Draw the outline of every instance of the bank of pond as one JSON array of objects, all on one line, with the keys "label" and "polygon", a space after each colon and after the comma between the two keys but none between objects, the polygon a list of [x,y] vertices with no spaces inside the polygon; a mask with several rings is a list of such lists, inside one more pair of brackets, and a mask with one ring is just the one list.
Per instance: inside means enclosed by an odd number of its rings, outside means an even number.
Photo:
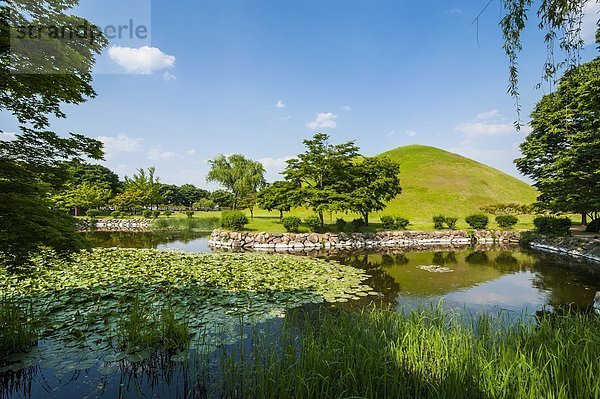
[{"label": "bank of pond", "polygon": [[455,397],[513,398],[518,397],[600,397],[600,320],[593,299],[600,290],[600,271],[597,265],[579,263],[514,247],[477,247],[433,248],[429,250],[337,251],[300,254],[210,253],[205,234],[88,233],[96,249],[76,255],[69,261],[58,259],[51,253],[41,253],[27,274],[0,273],[0,311],[2,358],[0,365],[0,397],[90,397],[290,397],[303,398],[356,397],[380,398]]}]

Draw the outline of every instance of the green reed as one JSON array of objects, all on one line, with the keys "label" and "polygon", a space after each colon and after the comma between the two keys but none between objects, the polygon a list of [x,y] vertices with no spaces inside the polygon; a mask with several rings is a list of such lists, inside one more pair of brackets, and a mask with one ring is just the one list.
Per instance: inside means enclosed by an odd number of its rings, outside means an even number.
[{"label": "green reed", "polygon": [[4,298],[0,298],[0,364],[5,357],[12,354],[26,351],[37,343],[39,335],[39,324],[34,314],[31,305],[20,303],[15,299]]},{"label": "green reed", "polygon": [[543,317],[535,325],[525,320],[509,323],[501,317],[477,316],[471,318],[436,307],[399,313],[391,309],[371,309],[358,312],[322,310],[315,316],[301,315],[285,321],[283,331],[273,339],[259,333],[253,334],[251,348],[243,358],[234,351],[220,360],[222,377],[218,395],[228,397],[295,398],[596,398],[600,396],[600,319],[594,315],[568,314]]}]

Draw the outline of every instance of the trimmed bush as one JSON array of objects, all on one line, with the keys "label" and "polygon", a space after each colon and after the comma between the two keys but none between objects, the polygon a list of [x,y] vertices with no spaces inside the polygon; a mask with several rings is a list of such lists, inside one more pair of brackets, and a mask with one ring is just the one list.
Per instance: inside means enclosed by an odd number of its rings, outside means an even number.
[{"label": "trimmed bush", "polygon": [[454,230],[456,229],[456,227],[458,219],[457,217],[445,217],[445,223],[449,229]]},{"label": "trimmed bush", "polygon": [[98,210],[91,209],[86,211],[86,216],[87,216],[92,219],[94,219],[98,217],[100,213]]},{"label": "trimmed bush", "polygon": [[476,215],[471,215],[465,218],[465,220],[470,227],[476,230],[484,230],[486,229],[489,222],[489,220],[488,216],[480,214],[474,214]]},{"label": "trimmed bush", "polygon": [[122,213],[119,211],[114,211],[112,212],[111,213],[111,217],[116,218],[120,218]]},{"label": "trimmed bush", "polygon": [[353,233],[354,232],[359,232],[361,228],[365,227],[365,223],[363,219],[359,218],[356,219],[352,220],[351,224]]},{"label": "trimmed bush", "polygon": [[567,217],[562,217],[562,218],[551,216],[541,216],[534,219],[534,223],[537,232],[544,235],[555,236],[566,236],[570,235],[571,220]]},{"label": "trimmed bush", "polygon": [[301,225],[301,220],[299,217],[293,216],[289,216],[282,219],[282,223],[287,232],[290,232],[297,233],[299,229],[300,223]]},{"label": "trimmed bush", "polygon": [[153,218],[158,218],[160,216],[161,212],[158,210],[154,210],[152,213]]},{"label": "trimmed bush", "polygon": [[341,218],[336,219],[335,227],[336,225],[336,230],[342,232],[340,231],[344,231],[347,224],[347,222],[342,218]]},{"label": "trimmed bush", "polygon": [[173,214],[173,211],[169,210],[167,210],[162,213],[168,218]]},{"label": "trimmed bush", "polygon": [[586,232],[596,233],[600,233],[600,218],[596,218],[598,219],[595,219],[588,224],[586,228]]},{"label": "trimmed bush", "polygon": [[313,215],[306,218],[305,218],[304,222],[307,226],[311,232],[320,232],[322,229],[321,222],[319,217],[315,215]]},{"label": "trimmed bush", "polygon": [[444,228],[444,224],[446,220],[445,216],[441,215],[436,215],[438,216],[434,216],[433,219],[434,229],[438,230],[442,230]]},{"label": "trimmed bush", "polygon": [[516,216],[510,215],[498,215],[500,216],[496,216],[495,220],[498,225],[502,228],[511,228],[518,223],[518,219]]},{"label": "trimmed bush", "polygon": [[189,210],[185,212],[186,216],[190,219],[194,217],[195,212],[191,210]]},{"label": "trimmed bush", "polygon": [[395,224],[397,229],[405,230],[408,226],[410,223],[411,222],[407,219],[402,217],[396,217],[395,220]]},{"label": "trimmed bush", "polygon": [[222,212],[221,221],[221,227],[227,229],[237,231],[242,230],[249,222],[248,218],[243,212],[239,211],[226,211]]},{"label": "trimmed bush", "polygon": [[152,217],[152,213],[153,214],[151,210],[144,210],[142,213],[143,217],[148,219]]},{"label": "trimmed bush", "polygon": [[382,216],[380,219],[384,229],[387,230],[392,230],[396,229],[396,221],[394,217],[390,216]]}]

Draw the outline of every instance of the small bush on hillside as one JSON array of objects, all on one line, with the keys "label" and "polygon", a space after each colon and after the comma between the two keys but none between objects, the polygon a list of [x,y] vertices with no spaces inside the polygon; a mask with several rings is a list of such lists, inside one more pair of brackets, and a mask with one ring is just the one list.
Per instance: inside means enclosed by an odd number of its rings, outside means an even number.
[{"label": "small bush on hillside", "polygon": [[311,232],[318,232],[322,231],[322,229],[321,222],[319,217],[315,215],[313,215],[306,218],[305,218],[304,222],[307,226]]},{"label": "small bush on hillside", "polygon": [[489,218],[485,215],[479,214],[474,214],[476,215],[471,215],[465,218],[465,220],[471,227],[472,228],[476,230],[484,230],[486,229],[489,222]]},{"label": "small bush on hillside", "polygon": [[249,222],[248,218],[243,212],[239,211],[228,211],[222,212],[221,223],[221,227],[227,229],[237,231],[242,230]]},{"label": "small bush on hillside", "polygon": [[570,235],[571,220],[565,216],[561,218],[552,216],[541,216],[534,219],[534,224],[537,232],[544,235],[557,236],[566,236]]},{"label": "small bush on hillside", "polygon": [[173,211],[169,210],[165,210],[167,211],[164,211],[164,215],[168,218],[173,214]]},{"label": "small bush on hillside", "polygon": [[111,212],[111,217],[116,218],[120,218],[121,216],[121,212],[119,211],[115,211]]},{"label": "small bush on hillside", "polygon": [[282,219],[282,223],[287,232],[290,232],[297,233],[299,229],[300,223],[301,225],[301,220],[299,217],[293,216],[289,216]]},{"label": "small bush on hillside", "polygon": [[342,218],[337,218],[336,221],[335,226],[336,224],[336,231],[342,232],[343,231],[344,231],[347,224],[347,222]]},{"label": "small bush on hillside", "polygon": [[143,217],[148,219],[152,217],[152,211],[150,210],[144,210],[142,213]]},{"label": "small bush on hillside", "polygon": [[448,228],[455,231],[457,223],[458,219],[457,217],[445,217],[445,219],[444,221]]},{"label": "small bush on hillside", "polygon": [[502,228],[511,228],[518,223],[518,219],[516,216],[510,215],[500,215],[495,218],[497,224]]},{"label": "small bush on hillside", "polygon": [[395,220],[395,225],[396,229],[405,230],[408,226],[410,223],[411,222],[407,219],[402,217],[396,217]]},{"label": "small bush on hillside", "polygon": [[390,216],[382,216],[380,219],[384,229],[387,230],[394,230],[396,227],[396,221],[394,217]]},{"label": "small bush on hillside", "polygon": [[154,210],[152,213],[153,218],[158,218],[160,216],[161,212],[158,210]]},{"label": "small bush on hillside", "polygon": [[446,219],[445,216],[441,215],[436,215],[438,216],[434,216],[433,219],[434,229],[438,230],[442,230],[444,228],[444,224]]},{"label": "small bush on hillside", "polygon": [[86,216],[87,216],[92,219],[94,219],[98,217],[100,213],[98,210],[95,210],[91,209],[86,211]]},{"label": "small bush on hillside", "polygon": [[186,216],[190,219],[194,217],[195,212],[191,210],[189,210],[185,212]]},{"label": "small bush on hillside", "polygon": [[365,225],[365,223],[363,219],[359,218],[356,219],[352,220],[351,224],[353,233],[354,232],[359,232]]},{"label": "small bush on hillside", "polygon": [[596,233],[600,233],[600,218],[597,218],[589,223],[586,228],[586,232]]}]

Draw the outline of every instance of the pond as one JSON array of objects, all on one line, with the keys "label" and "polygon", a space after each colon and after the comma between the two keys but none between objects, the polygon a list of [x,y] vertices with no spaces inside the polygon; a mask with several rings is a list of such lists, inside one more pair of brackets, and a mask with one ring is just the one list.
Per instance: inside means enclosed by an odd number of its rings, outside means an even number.
[{"label": "pond", "polygon": [[[399,309],[427,306],[443,301],[444,306],[468,313],[487,312],[496,313],[500,311],[517,316],[566,307],[592,312],[595,293],[600,290],[600,266],[571,261],[555,256],[513,247],[478,247],[474,248],[434,248],[425,251],[393,250],[377,253],[340,251],[324,253],[303,254],[336,261],[345,266],[351,266],[365,272],[367,279],[363,282],[377,292],[376,296],[361,295],[349,301],[343,300],[325,306],[348,307],[361,307],[374,302],[388,304]],[[34,348],[28,356],[44,360],[36,365],[16,372],[0,373],[0,397],[44,397],[67,398],[94,397],[203,397],[203,388],[194,376],[203,372],[197,362],[173,362],[160,357],[126,367],[102,362],[104,347],[72,346],[62,347],[60,341],[47,339]],[[127,248],[168,249],[192,252],[210,252],[207,234],[151,233],[113,233],[95,232],[86,234],[94,246],[106,248],[116,247]],[[258,317],[259,328],[276,334],[281,325],[281,319],[264,320]],[[301,309],[311,311],[323,306],[309,301]],[[252,335],[249,328],[242,327],[239,336]],[[232,276],[246,282],[246,276]],[[120,261],[115,267],[128,267]],[[194,350],[194,356],[206,356]],[[282,301],[294,301],[287,297],[282,297]],[[225,352],[232,344],[223,346]],[[241,345],[249,344],[246,338]],[[270,311],[280,312],[278,307]]]}]

